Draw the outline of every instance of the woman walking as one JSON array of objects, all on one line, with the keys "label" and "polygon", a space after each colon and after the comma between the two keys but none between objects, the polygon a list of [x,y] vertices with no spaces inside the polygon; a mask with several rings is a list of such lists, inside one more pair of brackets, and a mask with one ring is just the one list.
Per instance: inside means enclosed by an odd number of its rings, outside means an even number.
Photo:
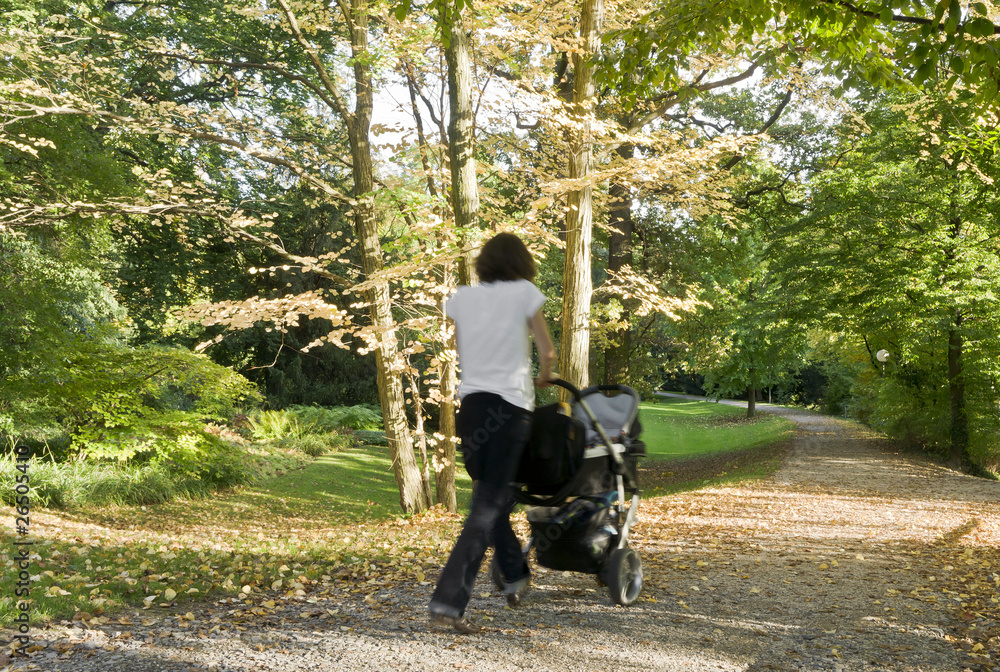
[{"label": "woman walking", "polygon": [[429,606],[432,624],[451,626],[463,634],[482,630],[467,621],[464,614],[486,549],[492,544],[504,583],[508,604],[517,607],[530,582],[530,571],[522,555],[520,543],[511,527],[510,516],[514,503],[509,484],[516,474],[521,454],[530,434],[534,401],[529,334],[533,335],[539,356],[540,376],[533,382],[540,387],[548,386],[556,353],[541,309],[546,297],[533,283],[537,267],[523,242],[511,233],[499,233],[484,245],[475,265],[481,284],[461,287],[445,303],[445,313],[455,322],[460,378],[458,393],[461,403],[456,422],[466,469],[474,481],[473,496],[468,517],[442,572]]}]

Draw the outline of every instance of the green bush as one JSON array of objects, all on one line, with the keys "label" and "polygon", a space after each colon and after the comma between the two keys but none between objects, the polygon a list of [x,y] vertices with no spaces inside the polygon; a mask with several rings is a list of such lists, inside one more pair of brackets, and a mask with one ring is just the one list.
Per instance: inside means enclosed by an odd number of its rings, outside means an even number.
[{"label": "green bush", "polygon": [[205,422],[227,420],[240,404],[259,398],[249,381],[200,355],[182,349],[158,348],[134,349],[98,341],[85,341],[53,357],[61,366],[22,372],[7,379],[0,397],[0,408],[8,408],[13,427],[24,428],[19,435],[54,435],[61,432],[71,440],[60,457],[81,456],[97,460],[127,461],[133,458],[169,463],[191,477],[204,473],[211,481],[230,481],[229,445],[205,431]]},{"label": "green bush", "polygon": [[302,423],[292,412],[279,410],[268,410],[254,414],[249,419],[249,425],[251,434],[256,441],[281,441],[289,438],[297,439],[312,432],[315,428],[312,424]]},{"label": "green bush", "polygon": [[[944,459],[949,453],[951,443],[950,430],[951,423],[949,389],[946,380],[927,376],[918,382],[930,382],[921,388],[905,384],[909,381],[892,378],[881,379],[874,392],[866,397],[856,397],[862,419],[904,446],[930,452]],[[966,387],[966,411],[969,427],[968,455],[979,468],[994,473],[1000,472],[1000,412],[992,388],[973,379]]]},{"label": "green bush", "polygon": [[0,235],[0,256],[3,260],[5,282],[0,282],[0,339],[0,435],[11,435],[34,448],[47,447],[48,456],[64,461],[83,457],[97,462],[130,462],[155,465],[212,483],[228,483],[239,477],[239,464],[234,461],[229,445],[205,431],[206,422],[228,420],[238,407],[261,398],[249,380],[201,355],[179,348],[128,346],[130,320],[97,268],[89,268],[61,255],[42,238],[4,233]]},{"label": "green bush", "polygon": [[968,397],[967,406],[970,427],[969,446],[969,455],[977,465],[994,477],[1000,476],[1000,404],[994,395],[996,394],[991,385],[980,385],[967,386]]},{"label": "green bush", "polygon": [[[205,462],[200,472],[195,474],[175,461],[137,458],[124,462],[88,459],[57,462],[36,453],[29,463],[28,470],[31,502],[34,506],[64,509],[91,506],[156,504],[176,499],[208,496],[218,488],[254,483],[301,466],[306,462],[301,456],[302,446],[278,446],[266,444],[245,447],[216,438],[216,449],[204,455]],[[17,463],[11,451],[0,457],[0,501],[12,506],[16,493]],[[323,452],[337,450],[353,440],[349,435],[319,435],[314,437]]]},{"label": "green bush", "polygon": [[259,441],[299,441],[310,435],[323,435],[337,432],[344,429],[359,430],[379,430],[382,425],[382,416],[378,407],[366,405],[325,407],[309,406],[292,406],[284,410],[273,410],[261,411],[251,416],[249,420],[250,430],[253,438]]},{"label": "green bush", "polygon": [[352,446],[355,441],[353,435],[334,432],[307,434],[297,437],[289,437],[282,440],[277,444],[281,447],[296,450],[312,457],[316,457],[327,453],[336,452]]},{"label": "green bush", "polygon": [[[125,464],[90,461],[78,461],[59,463],[43,460],[33,460],[29,463],[30,495],[33,506],[52,508],[70,508],[88,505],[96,506],[117,505],[143,505],[161,503],[179,496],[191,496],[209,491],[207,485],[202,480],[177,478],[166,465],[149,463],[141,464]],[[16,462],[9,456],[0,459],[0,486],[4,503],[13,504],[16,470]]]},{"label": "green bush", "polygon": [[872,407],[865,415],[867,423],[903,445],[945,455],[948,449],[949,405],[947,394],[947,385],[936,380],[922,389],[908,384],[908,381],[887,377],[878,381],[875,394],[871,399]]},{"label": "green bush", "polygon": [[378,430],[382,428],[383,422],[381,411],[378,406],[361,404],[352,406],[321,407],[317,406],[290,406],[287,410],[293,414],[299,421],[320,431],[329,431],[341,428],[347,428],[355,430]]},{"label": "green bush", "polygon": [[388,446],[388,441],[384,431],[359,430],[354,432],[354,436],[359,443],[363,445],[380,446]]}]

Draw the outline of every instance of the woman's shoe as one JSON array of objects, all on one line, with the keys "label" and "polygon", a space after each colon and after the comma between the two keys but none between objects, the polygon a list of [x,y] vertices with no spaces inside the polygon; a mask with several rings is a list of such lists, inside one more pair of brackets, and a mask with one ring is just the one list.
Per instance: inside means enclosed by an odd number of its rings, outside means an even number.
[{"label": "woman's shoe", "polygon": [[463,617],[453,617],[438,613],[431,613],[431,626],[452,627],[461,634],[474,634],[482,632],[483,628],[473,624],[468,621]]},{"label": "woman's shoe", "polygon": [[505,592],[507,603],[512,608],[520,605],[530,589],[530,575],[512,583],[506,585]]}]

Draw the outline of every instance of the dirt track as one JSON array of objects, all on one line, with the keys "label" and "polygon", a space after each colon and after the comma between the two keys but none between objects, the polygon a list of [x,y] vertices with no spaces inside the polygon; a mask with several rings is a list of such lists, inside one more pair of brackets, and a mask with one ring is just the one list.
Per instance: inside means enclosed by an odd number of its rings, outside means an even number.
[{"label": "dirt track", "polygon": [[[1000,483],[967,477],[930,462],[893,452],[849,423],[806,413],[772,409],[788,416],[801,427],[782,468],[769,480],[749,486],[716,488],[643,501],[634,543],[643,560],[647,581],[640,601],[628,609],[613,606],[591,577],[538,570],[534,591],[521,609],[507,610],[482,573],[481,589],[470,606],[470,614],[491,630],[467,637],[428,628],[425,611],[434,576],[424,585],[356,591],[347,586],[335,596],[288,604],[266,619],[246,620],[240,611],[213,604],[191,610],[194,621],[142,624],[138,615],[125,638],[122,625],[57,627],[48,632],[49,648],[14,668],[77,672],[95,670],[444,670],[449,669],[586,671],[603,670],[743,670],[980,672],[1000,670],[1000,628],[996,598],[1000,584]],[[59,654],[59,642],[76,644],[71,655]],[[315,617],[324,609],[337,616],[323,620]]]}]

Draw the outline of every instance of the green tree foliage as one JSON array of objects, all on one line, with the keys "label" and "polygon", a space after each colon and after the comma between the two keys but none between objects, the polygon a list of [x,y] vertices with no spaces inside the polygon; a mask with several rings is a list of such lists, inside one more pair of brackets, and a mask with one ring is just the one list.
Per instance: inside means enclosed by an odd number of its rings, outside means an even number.
[{"label": "green tree foliage", "polygon": [[137,457],[167,461],[189,474],[226,482],[236,473],[239,459],[230,447],[206,430],[206,422],[227,420],[240,405],[256,398],[256,391],[246,379],[202,356],[178,349],[129,347],[124,336],[125,314],[95,272],[41,253],[38,244],[27,238],[4,234],[0,239],[0,261],[4,270],[0,293],[3,384],[0,388],[0,427],[6,433],[44,440],[68,438],[62,453],[104,459],[126,460]]},{"label": "green tree foliage", "polygon": [[44,254],[37,243],[23,237],[0,233],[0,364],[5,378],[0,392],[3,396],[2,417],[3,431],[15,431],[15,420],[35,425],[55,424],[54,414],[60,409],[44,394],[24,393],[23,386],[56,386],[62,355],[85,341],[106,343],[110,348],[121,335],[120,326],[125,313],[102,283],[100,276],[91,269]]},{"label": "green tree foliage", "polygon": [[[797,286],[826,313],[827,327],[852,331],[867,346],[870,365],[867,383],[878,391],[866,410],[872,422],[890,433],[948,452],[954,462],[997,465],[998,394],[999,326],[995,291],[1000,282],[1000,246],[997,242],[1000,206],[993,181],[1000,175],[995,153],[969,151],[968,135],[975,132],[977,110],[969,93],[893,96],[871,92],[855,102],[864,112],[865,132],[848,134],[840,160],[812,183],[814,210],[800,222],[785,251],[797,262]],[[873,352],[885,348],[891,353],[883,378]]]},{"label": "green tree foliage", "polygon": [[[393,212],[385,204],[393,198],[374,175],[371,123],[374,84],[383,65],[391,27],[383,4],[359,1],[327,7],[279,0],[273,6],[242,2],[153,5],[107,2],[94,18],[76,9],[23,32],[12,31],[5,42],[26,67],[11,69],[3,103],[8,127],[36,118],[75,116],[95,125],[114,125],[122,134],[152,138],[173,150],[169,162],[152,162],[143,154],[131,172],[143,183],[140,197],[127,201],[69,201],[52,208],[48,203],[16,201],[6,206],[8,220],[24,227],[47,213],[61,218],[94,211],[147,218],[176,231],[186,245],[256,246],[264,255],[261,266],[249,265],[250,273],[263,269],[269,279],[293,272],[316,275],[328,282],[294,294],[295,281],[257,295],[219,299],[206,291],[191,314],[216,327],[250,328],[257,324],[285,335],[307,320],[326,323],[325,331],[303,345],[282,337],[279,350],[300,345],[303,352],[330,343],[341,346],[349,326],[364,352],[374,352],[380,400],[405,510],[421,507],[399,372],[403,367],[394,319],[390,278],[384,272],[383,234]],[[351,261],[339,244],[333,251],[305,249],[303,235],[281,236],[275,224],[284,214],[273,202],[288,195],[308,194],[303,211],[337,208],[339,215],[326,221],[328,235],[349,217],[359,255]],[[183,298],[197,292],[202,269],[168,269]],[[347,307],[367,314],[356,323]],[[357,391],[370,399],[370,387],[361,385]],[[434,255],[449,243],[436,240]],[[287,391],[287,375],[278,384]],[[305,401],[285,395],[284,401]]]},{"label": "green tree foliage", "polygon": [[865,80],[877,85],[907,87],[937,80],[939,69],[946,69],[949,85],[960,81],[966,89],[975,91],[978,101],[991,103],[997,100],[998,82],[995,74],[1000,61],[998,14],[992,3],[955,0],[899,0],[851,3],[834,0],[743,0],[721,3],[710,0],[683,0],[662,3],[629,28],[611,34],[606,38],[629,46],[614,53],[614,60],[604,71],[608,81],[624,89],[629,99],[642,98],[651,87],[683,85],[684,73],[691,69],[692,55],[724,46],[749,61],[787,69],[804,58],[822,61],[825,71],[851,86]]},{"label": "green tree foliage", "polygon": [[[271,405],[382,403],[390,447],[410,458],[409,437],[432,437],[438,407],[444,421],[454,370],[439,304],[481,234],[475,219],[492,228],[514,228],[535,241],[550,318],[578,298],[575,321],[553,329],[594,330],[589,370],[582,350],[571,357],[580,374],[654,387],[662,359],[687,341],[715,389],[743,390],[790,379],[810,343],[814,353],[798,379],[802,394],[826,384],[841,398],[852,375],[871,419],[886,427],[919,427],[923,442],[967,447],[971,457],[987,455],[994,401],[991,218],[996,116],[982,105],[996,94],[996,14],[992,5],[959,3],[711,2],[700,0],[609,7],[603,57],[582,59],[578,15],[559,5],[446,2],[390,4],[360,0],[324,6],[297,0],[85,4],[10,0],[0,43],[0,225],[3,229],[5,378],[31,397],[4,394],[2,414],[41,421],[69,428],[79,449],[94,455],[141,455],[147,438],[161,431],[177,454],[194,454],[191,420],[218,417],[242,396],[245,383],[168,347],[206,344],[214,360],[244,374],[264,390]],[[407,78],[413,110],[423,109],[432,124],[380,155],[373,145],[369,102],[397,62]],[[913,92],[910,81],[960,92],[921,106],[939,111],[924,117],[907,100],[856,94],[866,81]],[[449,137],[441,63],[471,56],[450,74],[471,74],[450,109],[461,122]],[[843,100],[866,108],[863,124],[819,104],[813,94],[833,78]],[[591,196],[596,235],[569,261],[552,252],[588,218]],[[690,285],[699,285],[704,305],[682,330],[667,324]],[[430,493],[426,469],[420,494],[409,464],[398,475],[405,509]],[[883,380],[863,344],[884,341],[897,353]],[[565,285],[567,272],[595,285],[596,305]],[[462,186],[448,200],[448,168],[462,172]],[[587,169],[568,169],[574,143]],[[329,343],[375,353],[374,363]],[[816,130],[841,121],[841,134]],[[504,81],[504,96],[486,89]]]},{"label": "green tree foliage", "polygon": [[705,378],[704,387],[710,394],[744,396],[748,399],[748,416],[753,418],[756,395],[760,389],[778,384],[797,371],[804,361],[807,325],[801,321],[801,312],[789,298],[781,267],[775,263],[771,250],[774,232],[787,212],[775,194],[758,199],[744,211],[726,220],[716,217],[700,223],[697,230],[699,245],[693,252],[708,262],[699,264],[697,282],[704,289],[698,297],[704,302],[696,314],[684,322],[681,329]]},{"label": "green tree foliage", "polygon": [[[268,174],[235,162],[225,145],[176,137],[198,124],[190,116],[203,113],[205,125],[212,125],[212,105],[227,104],[247,120],[262,113],[261,105],[274,104],[276,114],[293,107],[281,95],[266,96],[281,87],[281,73],[260,82],[260,91],[241,90],[240,77],[259,63],[227,61],[235,50],[263,53],[274,36],[250,18],[213,4],[191,8],[197,21],[182,12],[166,23],[161,8],[137,8],[127,3],[108,3],[91,23],[92,10],[71,4],[38,14],[47,20],[21,24],[41,32],[9,36],[5,44],[18,59],[5,72],[11,101],[34,102],[26,73],[71,104],[91,100],[75,111],[82,116],[97,111],[90,119],[37,110],[6,118],[4,139],[22,137],[19,148],[10,148],[12,171],[8,196],[21,187],[6,218],[19,227],[76,216],[109,215],[104,225],[118,240],[112,259],[118,268],[117,295],[135,322],[130,337],[136,342],[191,343],[192,333],[177,333],[172,312],[195,301],[250,298],[255,290],[273,293],[278,283],[246,276],[246,267],[268,268],[287,263],[282,245],[266,248],[253,238],[233,238],[223,215],[241,206],[255,213],[272,198],[284,201],[273,234],[290,248],[323,254],[332,247],[327,237],[344,230],[345,207],[313,210],[320,195],[295,185],[288,173]],[[285,133],[300,142],[325,144],[332,156],[347,150],[339,127],[316,125],[308,135],[298,123],[304,113],[299,104]],[[59,49],[70,54],[84,44],[81,59],[105,55],[86,64],[89,76],[78,82],[80,59],[60,60]],[[112,119],[118,112],[148,119],[154,114],[144,106],[159,100],[155,107],[163,116],[144,125],[137,120]],[[336,161],[326,163],[332,183],[344,183],[345,167]],[[276,352],[263,350],[246,364],[261,368],[275,360]],[[191,59],[207,41],[216,49],[202,55],[212,66]],[[61,126],[74,127],[57,137],[35,130]],[[47,173],[73,167],[66,179],[54,180]],[[299,346],[314,341],[320,330],[314,326],[313,334],[301,335]],[[186,40],[189,49],[168,50],[161,41],[177,45]],[[193,194],[191,186],[202,180],[211,188]],[[132,191],[110,187],[115,176]],[[198,209],[203,195],[214,203]],[[89,138],[89,143],[78,152],[73,148]],[[88,175],[104,176],[100,183]],[[63,78],[55,75],[65,65]]]},{"label": "green tree foliage", "polygon": [[[247,267],[278,267],[285,261],[277,253],[243,240],[228,239],[223,225],[213,217],[183,212],[185,208],[160,190],[165,185],[197,182],[202,176],[214,185],[214,197],[237,205],[251,193],[263,199],[290,193],[255,174],[233,175],[231,158],[215,144],[196,146],[112,121],[56,115],[7,117],[0,149],[0,197],[15,208],[6,210],[7,222],[30,231],[39,255],[54,276],[74,277],[80,271],[117,306],[119,329],[116,337],[136,347],[148,344],[194,346],[205,334],[179,322],[175,312],[197,301],[235,299],[286,292],[290,281],[307,291],[322,286],[323,281],[293,273],[247,275]],[[328,348],[305,354],[300,350],[330,330],[321,320],[297,325],[285,337],[263,327],[239,335],[210,353],[217,361],[242,371],[270,395],[272,405],[309,402],[337,404],[376,401],[373,366],[354,353]],[[333,236],[346,228],[342,212],[312,209],[304,205],[316,195],[293,189],[275,224],[277,234],[293,245],[320,254],[339,245]],[[38,43],[19,52],[16,41],[3,42],[10,52],[4,90],[15,99],[25,100],[25,72],[71,93],[78,82],[71,75],[78,66],[68,67],[64,78],[53,75],[61,57],[54,53],[29,59]],[[179,99],[219,99],[218,91],[189,86],[160,71],[141,68],[126,59],[114,61],[147,98],[152,93],[144,77],[178,85],[164,94]],[[60,12],[86,19],[85,7],[59,7],[44,11],[37,5],[41,24],[58,29]],[[30,311],[21,321],[38,334],[62,333],[47,315],[35,319]],[[127,100],[114,95],[102,100],[118,111],[127,111]],[[48,50],[71,49],[74,42],[65,37],[63,47],[53,32]],[[129,79],[112,79],[111,88],[127,91]],[[133,13],[129,11],[104,17],[105,23],[120,21]],[[89,49],[108,51],[108,43],[95,38]],[[9,304],[7,313],[15,320],[22,302]],[[60,345],[53,343],[36,350],[57,352]],[[95,83],[110,73],[94,72]],[[84,35],[87,22],[76,23]],[[88,300],[78,299],[82,310]]]}]

